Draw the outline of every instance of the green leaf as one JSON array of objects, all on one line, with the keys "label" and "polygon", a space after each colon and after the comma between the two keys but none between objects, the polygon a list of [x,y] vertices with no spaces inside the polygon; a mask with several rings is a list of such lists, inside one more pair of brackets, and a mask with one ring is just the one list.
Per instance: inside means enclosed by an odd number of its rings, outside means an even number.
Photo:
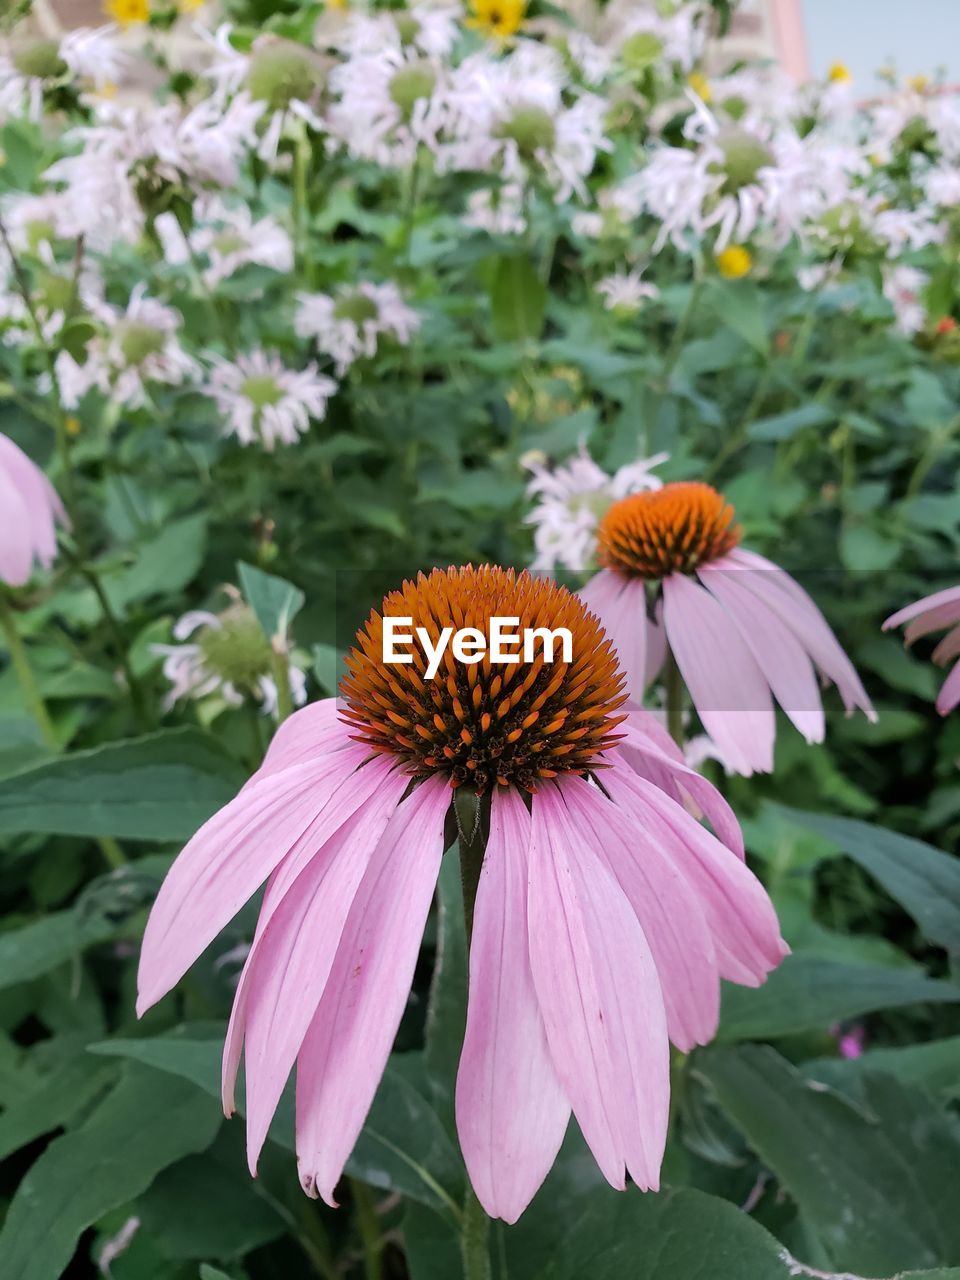
[{"label": "green leaf", "polygon": [[768,327],[763,293],[750,281],[727,282],[713,279],[709,284],[710,293],[719,321],[737,334],[759,353],[766,354],[769,347]]},{"label": "green leaf", "polygon": [[136,1210],[143,1229],[160,1241],[163,1254],[174,1259],[236,1258],[277,1238],[285,1231],[284,1221],[264,1196],[260,1184],[249,1176],[242,1154],[242,1134],[236,1142],[223,1143],[223,1134],[208,1153],[189,1156],[164,1170],[137,1203]]},{"label": "green leaf", "polygon": [[856,1059],[825,1058],[809,1060],[802,1065],[803,1074],[810,1079],[820,1080],[843,1092],[861,1098],[863,1077],[868,1073],[881,1071],[894,1076],[904,1084],[921,1087],[932,1093],[949,1098],[960,1096],[960,1035],[931,1042],[868,1050]]},{"label": "green leaf", "polygon": [[778,812],[786,819],[827,839],[877,880],[883,887],[914,919],[927,940],[960,954],[960,859],[942,852],[927,843],[861,821],[795,810],[777,805]]},{"label": "green leaf", "polygon": [[873,1275],[911,1266],[930,1267],[960,1260],[960,1219],[955,1205],[956,1171],[960,1157],[960,1119],[938,1109],[928,1097],[882,1074],[865,1077],[866,1112],[822,1085],[813,1085],[769,1047],[751,1046],[733,1050],[713,1050],[697,1056],[697,1071],[706,1077],[723,1107],[797,1202],[805,1218],[837,1266]]},{"label": "green leaf", "polygon": [[313,673],[318,683],[327,694],[335,696],[339,682],[346,670],[344,663],[345,652],[332,645],[317,642],[312,646]]},{"label": "green leaf", "polygon": [[269,574],[240,560],[237,565],[239,580],[244,596],[256,615],[265,634],[271,641],[276,638],[286,646],[292,621],[303,607],[306,598],[303,592],[282,578]]},{"label": "green leaf", "polygon": [[133,564],[120,574],[106,577],[105,587],[112,604],[120,611],[130,604],[158,595],[175,594],[189,584],[199,572],[204,558],[207,528],[207,515],[199,514],[167,523],[159,533],[139,549]]},{"label": "green leaf", "polygon": [[110,1092],[81,1127],[54,1140],[27,1173],[14,1195],[0,1237],[4,1280],[55,1280],[63,1274],[81,1234],[102,1216],[145,1191],[160,1171],[188,1154],[207,1148],[219,1128],[221,1116],[200,1091],[185,1081],[133,1064],[127,1066],[119,1084]]},{"label": "green leaf", "polygon": [[78,955],[87,947],[107,940],[117,932],[117,923],[98,913],[88,916],[71,909],[49,914],[29,924],[0,934],[0,989],[31,980],[46,973]]},{"label": "green leaf", "polygon": [[521,256],[500,256],[495,265],[491,289],[492,323],[494,335],[501,342],[522,342],[536,340],[542,332],[546,305],[546,290],[529,259]]},{"label": "green leaf", "polygon": [[901,553],[901,542],[887,536],[869,524],[857,523],[846,526],[841,534],[839,547],[841,560],[848,569],[855,571],[878,571],[888,569],[895,563]]},{"label": "green leaf", "polygon": [[81,1050],[75,1050],[56,1067],[42,1076],[36,1086],[0,1115],[0,1162],[13,1152],[60,1127],[68,1126],[117,1075],[113,1064],[99,1062]]},{"label": "green leaf", "polygon": [[[394,1069],[388,1065],[346,1172],[373,1185],[405,1195],[455,1217],[462,1195],[462,1167],[441,1122],[426,1098]],[[220,1065],[223,1037],[191,1040],[187,1027],[183,1033],[144,1039],[114,1039],[91,1046],[91,1052],[129,1058],[188,1079],[220,1101]],[[281,1101],[270,1135],[272,1139],[294,1151],[293,1099],[289,1089]],[[237,1112],[244,1114],[241,1101]]]},{"label": "green leaf", "polygon": [[791,439],[804,429],[815,427],[826,427],[835,422],[835,412],[818,403],[809,403],[793,410],[765,417],[757,420],[749,427],[748,434],[749,438],[763,442],[778,442]]},{"label": "green leaf", "polygon": [[453,847],[443,860],[438,883],[438,945],[427,1016],[425,1059],[430,1086],[438,1111],[450,1132],[455,1132],[454,1105],[455,1082],[464,1035],[467,988],[467,955],[458,847]]},{"label": "green leaf", "polygon": [[906,970],[875,966],[845,964],[802,954],[789,955],[760,988],[752,989],[724,984],[719,1037],[726,1041],[775,1038],[809,1031],[824,1030],[834,1023],[875,1011],[922,1003],[960,1003],[960,986],[931,979]]},{"label": "green leaf", "polygon": [[51,760],[0,780],[0,834],[38,833],[160,841],[187,840],[208,817],[232,798],[244,781],[243,771],[214,738],[190,727],[119,742]]}]

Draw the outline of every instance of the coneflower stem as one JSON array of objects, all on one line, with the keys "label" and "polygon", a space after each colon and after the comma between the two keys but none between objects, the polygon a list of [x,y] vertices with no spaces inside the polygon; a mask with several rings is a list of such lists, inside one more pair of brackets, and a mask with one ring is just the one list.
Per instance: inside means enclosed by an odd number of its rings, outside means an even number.
[{"label": "coneflower stem", "polygon": [[278,640],[274,640],[272,644],[272,659],[273,675],[277,691],[277,716],[278,724],[282,724],[294,711],[290,682],[289,658],[284,645]]},{"label": "coneflower stem", "polygon": [[676,744],[682,751],[684,746],[683,714],[684,706],[684,689],[681,675],[673,654],[668,650],[664,671],[667,724],[668,731]]},{"label": "coneflower stem", "polygon": [[[459,849],[464,915],[468,952],[472,934],[475,904],[484,857],[486,834],[484,829],[482,803],[472,792],[460,787],[455,794],[455,805],[459,836]],[[490,1220],[478,1199],[468,1177],[461,1221],[461,1246],[464,1280],[490,1280],[489,1236]]]},{"label": "coneflower stem", "polygon": [[351,1177],[349,1181],[357,1227],[360,1238],[364,1262],[364,1280],[382,1280],[383,1274],[382,1258],[383,1238],[379,1220],[368,1187],[360,1180]]},{"label": "coneflower stem", "polygon": [[0,588],[0,624],[10,658],[28,708],[36,722],[46,743],[57,753],[60,749],[60,743],[32,670],[26,650],[18,631],[14,614],[5,592]]}]

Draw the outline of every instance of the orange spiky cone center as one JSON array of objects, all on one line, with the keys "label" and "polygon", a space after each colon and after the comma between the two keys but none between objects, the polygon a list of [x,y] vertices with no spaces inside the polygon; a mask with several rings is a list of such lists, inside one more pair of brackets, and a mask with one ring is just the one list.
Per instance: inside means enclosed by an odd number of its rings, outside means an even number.
[{"label": "orange spiky cone center", "polygon": [[612,505],[601,520],[597,533],[599,559],[602,566],[645,578],[662,578],[674,573],[692,573],[703,564],[719,559],[738,545],[741,535],[732,507],[711,485],[695,482],[679,482],[666,485],[660,490],[632,495]]},{"label": "orange spiky cone center", "polygon": [[[602,766],[601,754],[619,739],[612,731],[626,717],[615,714],[626,700],[616,654],[599,623],[578,597],[552,582],[494,566],[464,567],[422,574],[385,598],[381,612],[372,612],[346,662],[348,671],[339,688],[345,705],[341,713],[356,738],[377,752],[395,756],[412,776],[443,775],[454,787],[467,786],[481,796],[499,784],[533,792],[541,781],[569,772],[582,775]],[[421,645],[408,646],[414,662],[404,666],[384,662],[383,617],[411,617],[413,628],[424,627],[435,645],[443,627],[472,627],[488,635],[491,617],[519,618],[519,633],[529,628],[567,628],[572,635],[571,660],[565,663],[560,647],[554,649],[554,662],[546,662],[543,644],[536,646],[531,660],[510,664],[492,662],[489,652],[475,665],[459,662],[449,646],[434,679],[426,679],[427,662]]]}]

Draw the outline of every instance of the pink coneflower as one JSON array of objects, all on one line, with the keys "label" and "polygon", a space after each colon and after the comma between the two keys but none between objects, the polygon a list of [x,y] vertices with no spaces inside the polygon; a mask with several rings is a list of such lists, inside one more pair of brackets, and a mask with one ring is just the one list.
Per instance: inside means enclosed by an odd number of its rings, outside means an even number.
[{"label": "pink coneflower", "polygon": [[17,587],[25,584],[30,578],[35,562],[46,568],[52,564],[56,554],[56,523],[67,524],[66,513],[53,487],[43,473],[12,440],[0,432],[0,579],[9,586]]},{"label": "pink coneflower", "polygon": [[[917,639],[937,631],[950,628],[934,650],[932,660],[942,667],[960,657],[960,585],[930,595],[888,617],[883,624],[884,631],[908,623],[905,634],[905,641],[909,646]],[[936,706],[941,715],[946,715],[960,704],[960,662],[956,662],[943,684],[936,701]]]},{"label": "pink coneflower", "polygon": [[[776,700],[809,743],[823,741],[826,725],[815,672],[836,683],[849,715],[858,706],[873,720],[876,715],[859,679],[818,608],[797,582],[774,563],[739,546],[741,533],[732,508],[709,484],[671,483],[658,490],[630,496],[611,506],[598,526],[597,540],[601,570],[580,593],[614,640],[628,677],[628,693],[639,704],[647,681],[660,663],[665,639],[705,728],[732,767],[744,775],[773,770]],[[649,617],[648,583],[658,583],[662,592],[662,627]]]},{"label": "pink coneflower", "polygon": [[[309,706],[284,722],[258,774],[191,840],[164,882],[146,927],[139,976],[139,1012],[163,997],[265,879],[267,887],[252,947],[238,986],[223,1057],[223,1101],[229,1115],[241,1050],[245,1055],[248,1159],[253,1171],[284,1084],[297,1063],[296,1140],[302,1188],[329,1203],[372,1101],[404,1010],[444,850],[454,788],[480,796],[486,847],[475,903],[466,1031],[457,1084],[457,1122],[466,1165],[480,1201],[490,1214],[515,1221],[553,1164],[572,1110],[607,1180],[622,1189],[627,1172],[644,1189],[658,1186],[669,1103],[668,1036],[683,1050],[711,1039],[717,1025],[720,977],[757,986],[786,953],[772,905],[742,859],[742,837],[730,809],[706,780],[686,768],[658,726],[623,710],[622,678],[611,643],[577,597],[548,581],[490,566],[433,571],[390,595],[359,631],[341,697]],[[572,660],[549,663],[541,647],[533,662],[465,664],[448,655],[432,681],[417,644],[407,666],[383,663],[383,616],[411,618],[435,642],[443,626],[489,628],[491,617],[518,618],[520,628],[567,627],[573,638]],[[691,816],[684,802],[707,813],[717,836]]]}]

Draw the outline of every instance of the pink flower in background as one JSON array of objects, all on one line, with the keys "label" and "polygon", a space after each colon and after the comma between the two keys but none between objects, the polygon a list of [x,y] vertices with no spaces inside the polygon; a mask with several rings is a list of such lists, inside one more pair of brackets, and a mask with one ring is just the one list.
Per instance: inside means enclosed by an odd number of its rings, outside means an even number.
[{"label": "pink flower in background", "polygon": [[[909,646],[917,639],[937,631],[947,629],[947,633],[934,649],[933,660],[939,665],[945,666],[960,657],[960,586],[940,591],[904,608],[887,618],[883,625],[884,631],[907,623],[905,641]],[[960,704],[960,662],[956,662],[941,689],[936,701],[936,706],[941,715],[946,715]]]},{"label": "pink flower in background", "polygon": [[0,579],[9,586],[22,586],[29,580],[36,562],[46,569],[52,564],[56,554],[56,523],[68,524],[66,514],[58,496],[46,476],[11,439],[0,433]]},{"label": "pink flower in background", "polygon": [[836,1041],[838,1053],[841,1058],[849,1060],[857,1059],[863,1055],[866,1041],[866,1030],[862,1023],[858,1023],[843,1029],[840,1024],[834,1024],[830,1030]]},{"label": "pink flower in background", "polygon": [[[616,644],[631,699],[639,705],[646,685],[661,665],[668,645],[703,725],[730,766],[744,776],[773,769],[776,700],[809,743],[822,742],[826,728],[816,673],[836,684],[849,714],[858,707],[873,721],[877,716],[857,675],[815,603],[794,579],[770,560],[741,548],[733,509],[710,485],[675,482],[655,491],[631,495],[611,506],[598,525],[597,542],[602,569],[580,593]],[[646,584],[659,584],[663,595],[654,615]]]},{"label": "pink flower in background", "polygon": [[[164,996],[262,883],[267,884],[254,939],[239,982],[224,1050],[222,1102],[230,1115],[241,1052],[245,1057],[248,1160],[255,1167],[288,1074],[297,1065],[296,1144],[302,1186],[330,1203],[375,1094],[406,1004],[446,842],[453,788],[463,787],[482,798],[487,841],[476,898],[470,958],[468,1015],[456,1091],[457,1127],[470,1178],[487,1213],[515,1222],[554,1162],[572,1112],[609,1183],[657,1188],[669,1110],[669,1039],[685,1051],[712,1038],[717,1026],[720,978],[758,986],[786,952],[772,904],[744,861],[740,826],[719,793],[686,766],[662,729],[642,712],[623,714],[622,678],[611,643],[578,598],[553,583],[493,567],[436,570],[386,597],[382,611],[426,628],[434,644],[443,625],[475,626],[487,633],[491,616],[517,616],[521,626],[568,626],[574,639],[570,663],[463,664],[449,656],[433,681],[417,645],[409,665],[384,664],[382,614],[372,613],[348,658],[340,708],[333,699],[307,707],[283,723],[257,775],[186,845],[160,890],[146,927],[139,971],[139,1013]],[[706,812],[716,836],[691,815]]]}]

